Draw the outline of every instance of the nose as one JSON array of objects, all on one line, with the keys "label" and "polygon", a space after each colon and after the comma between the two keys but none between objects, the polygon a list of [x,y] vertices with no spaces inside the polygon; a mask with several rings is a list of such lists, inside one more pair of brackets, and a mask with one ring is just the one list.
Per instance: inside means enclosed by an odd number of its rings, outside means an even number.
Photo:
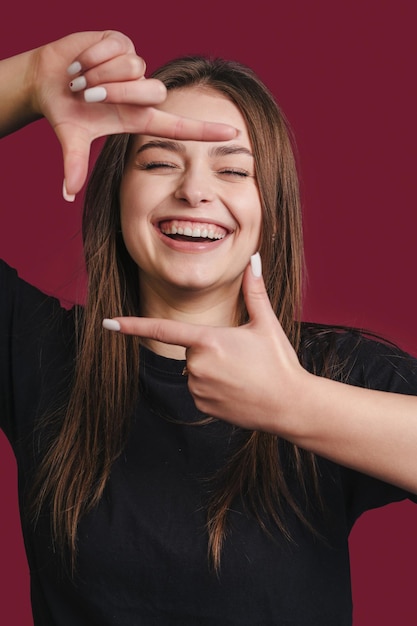
[{"label": "nose", "polygon": [[213,200],[214,192],[209,172],[205,172],[201,169],[194,168],[185,171],[178,183],[175,193],[175,198],[186,203],[191,207],[197,207],[201,204],[207,203]]}]

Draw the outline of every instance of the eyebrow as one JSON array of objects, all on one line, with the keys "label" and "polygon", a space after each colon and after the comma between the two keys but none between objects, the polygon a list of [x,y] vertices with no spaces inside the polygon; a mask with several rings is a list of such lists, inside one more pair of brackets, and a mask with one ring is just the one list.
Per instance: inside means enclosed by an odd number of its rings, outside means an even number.
[{"label": "eyebrow", "polygon": [[249,156],[253,158],[253,155],[249,149],[245,147],[238,144],[226,144],[228,145],[213,146],[210,151],[210,156],[225,156],[230,155],[241,154]]},{"label": "eyebrow", "polygon": [[167,140],[152,140],[147,142],[138,148],[136,154],[139,154],[143,152],[148,149],[154,148],[158,148],[168,150],[172,152],[181,153],[185,153],[185,148],[179,142]]},{"label": "eyebrow", "polygon": [[[183,154],[185,151],[185,147],[179,142],[171,140],[151,140],[139,147],[136,153],[137,155],[151,148],[157,148],[167,150],[176,153]],[[209,153],[211,157],[241,154],[246,155],[253,158],[253,155],[249,149],[239,144],[228,144],[226,145],[214,146],[211,148]]]}]

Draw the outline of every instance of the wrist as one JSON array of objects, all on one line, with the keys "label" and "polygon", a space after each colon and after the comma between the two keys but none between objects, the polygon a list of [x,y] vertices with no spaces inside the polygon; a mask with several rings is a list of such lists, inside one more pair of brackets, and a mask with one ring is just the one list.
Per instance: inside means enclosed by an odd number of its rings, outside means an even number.
[{"label": "wrist", "polygon": [[22,98],[27,116],[34,120],[43,117],[40,95],[40,78],[41,73],[40,68],[42,61],[41,57],[43,48],[38,48],[25,53],[27,54],[26,65],[26,69],[24,75],[24,83],[22,86]]},{"label": "wrist", "polygon": [[314,405],[317,401],[316,386],[320,379],[300,366],[296,374],[286,378],[286,384],[279,385],[272,391],[272,395],[265,393],[263,397],[264,402],[262,414],[264,415],[263,422],[259,429],[269,432],[300,446],[311,437],[314,427],[311,416],[315,410]]},{"label": "wrist", "polygon": [[29,51],[1,61],[0,74],[0,136],[4,136],[13,132],[42,116],[41,112],[36,107],[36,99],[34,96],[34,73],[33,69],[34,61],[34,51]]},{"label": "wrist", "polygon": [[296,385],[292,391],[292,397],[288,404],[288,410],[284,424],[285,432],[281,435],[293,443],[301,447],[306,447],[306,443],[314,436],[315,428],[314,417],[319,409],[320,397],[320,386],[321,378],[301,368]]}]

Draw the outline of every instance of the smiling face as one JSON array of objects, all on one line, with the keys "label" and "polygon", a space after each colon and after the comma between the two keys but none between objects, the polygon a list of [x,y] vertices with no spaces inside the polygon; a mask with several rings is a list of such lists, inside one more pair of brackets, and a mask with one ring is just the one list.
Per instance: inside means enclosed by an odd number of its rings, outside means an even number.
[{"label": "smiling face", "polygon": [[138,266],[142,301],[153,294],[163,298],[164,293],[178,298],[193,295],[214,294],[237,301],[243,272],[252,254],[257,250],[260,237],[262,214],[251,144],[243,117],[237,107],[226,97],[213,89],[198,87],[188,87],[170,91],[166,100],[159,108],[182,116],[230,124],[242,132],[237,138],[227,142],[176,141],[147,136],[137,136],[133,142],[120,191],[122,232],[127,250]]}]

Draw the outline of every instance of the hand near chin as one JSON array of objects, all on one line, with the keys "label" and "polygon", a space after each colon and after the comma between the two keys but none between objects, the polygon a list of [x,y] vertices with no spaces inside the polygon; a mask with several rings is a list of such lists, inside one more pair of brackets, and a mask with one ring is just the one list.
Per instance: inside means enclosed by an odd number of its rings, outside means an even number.
[{"label": "hand near chin", "polygon": [[289,434],[292,429],[291,423],[303,385],[311,375],[302,368],[295,353],[271,307],[262,277],[255,277],[249,265],[243,277],[243,292],[250,320],[246,325],[231,328],[192,325],[170,320],[148,318],[118,317],[103,326],[115,330],[120,326],[120,332],[171,344],[184,346],[186,350],[189,389],[197,406],[203,413],[229,421],[244,428],[267,431],[282,435]]},{"label": "hand near chin", "polygon": [[236,131],[229,126],[182,118],[153,108],[165,100],[167,94],[165,86],[158,80],[145,78],[146,63],[137,55],[132,41],[120,32],[113,31],[93,32],[73,34],[34,50],[28,73],[28,81],[33,87],[30,100],[34,113],[46,117],[57,135],[63,150],[66,191],[68,195],[76,194],[84,183],[87,175],[90,146],[93,140],[102,136],[123,133],[143,133],[171,138],[201,140],[226,140],[236,136]]}]

